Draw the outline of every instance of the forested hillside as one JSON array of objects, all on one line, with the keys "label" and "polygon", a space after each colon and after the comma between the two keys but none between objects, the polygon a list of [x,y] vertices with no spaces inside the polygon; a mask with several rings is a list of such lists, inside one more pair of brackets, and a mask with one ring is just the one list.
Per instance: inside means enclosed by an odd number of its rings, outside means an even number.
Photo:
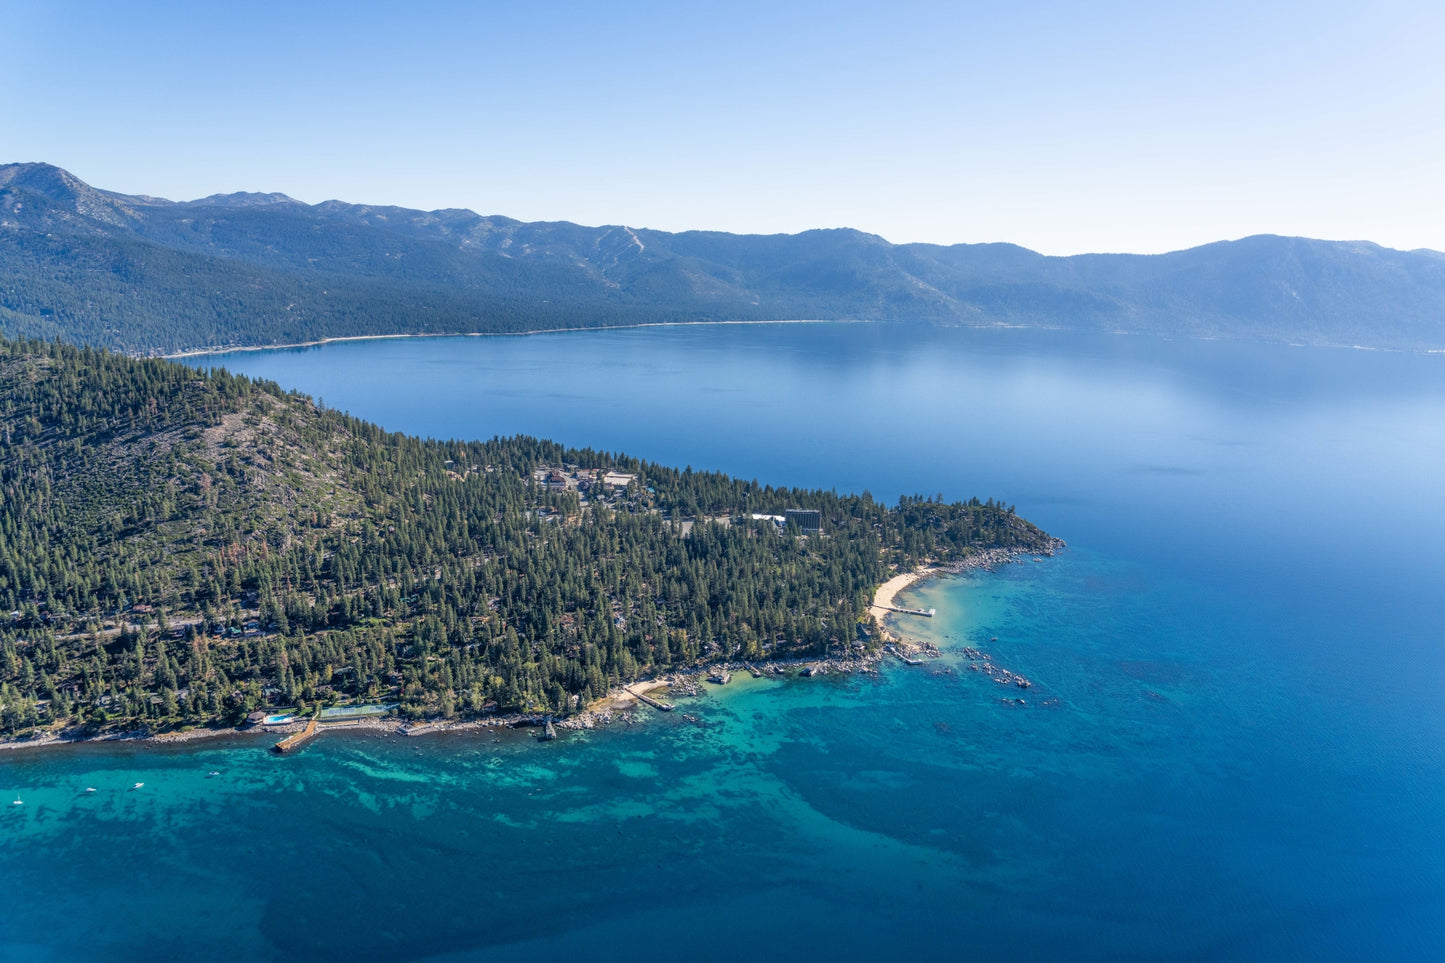
[{"label": "forested hillside", "polygon": [[14,336],[57,338],[145,355],[221,346],[283,344],[346,336],[409,333],[507,332],[646,323],[733,320],[834,319],[1009,325],[1416,349],[1445,347],[1445,256],[1433,251],[1398,252],[1368,243],[1259,236],[1155,256],[1112,254],[1047,257],[1010,244],[892,244],[877,236],[845,228],[766,237],[524,222],[462,210],[421,211],[329,201],[311,206],[278,194],[235,194],[182,202],[104,192],[49,164],[0,165],[0,330]]},{"label": "forested hillside", "polygon": [[[865,497],[782,489],[524,438],[437,443],[389,433],[265,382],[63,344],[0,340],[0,730],[12,733],[33,725],[161,725],[236,720],[255,707],[387,698],[413,713],[468,714],[491,709],[569,712],[643,672],[718,659],[838,651],[853,644],[872,592],[895,567],[960,559],[988,547],[1046,551],[1053,540],[1000,504],[905,499],[891,509]],[[750,518],[792,508],[820,510],[821,536]]]}]

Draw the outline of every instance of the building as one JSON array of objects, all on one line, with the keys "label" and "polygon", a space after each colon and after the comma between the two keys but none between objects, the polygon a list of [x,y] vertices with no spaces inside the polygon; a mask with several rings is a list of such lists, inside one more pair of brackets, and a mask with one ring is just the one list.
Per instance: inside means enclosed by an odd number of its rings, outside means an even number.
[{"label": "building", "polygon": [[819,510],[789,509],[785,513],[785,517],[788,523],[796,523],[801,531],[805,534],[818,534],[821,530],[821,514]]},{"label": "building", "polygon": [[635,474],[624,473],[613,471],[608,471],[604,476],[602,480],[604,485],[614,488],[625,488],[637,478]]}]

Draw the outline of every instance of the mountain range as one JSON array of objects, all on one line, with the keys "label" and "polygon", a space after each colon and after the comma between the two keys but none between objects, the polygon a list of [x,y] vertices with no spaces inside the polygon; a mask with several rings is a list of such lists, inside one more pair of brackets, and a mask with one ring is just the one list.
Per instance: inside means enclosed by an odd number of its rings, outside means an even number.
[{"label": "mountain range", "polygon": [[312,206],[278,193],[234,193],[181,202],[100,190],[52,164],[0,165],[0,333],[92,344],[135,354],[166,354],[211,347],[297,343],[335,337],[388,334],[505,332],[671,322],[824,319],[998,325],[1420,350],[1445,348],[1445,254],[1429,250],[1399,251],[1371,244],[1261,235],[1157,255],[1103,254],[1049,257],[1012,244],[894,244],[864,231],[837,229],[767,236],[521,221],[456,209],[425,211],[328,201]]}]

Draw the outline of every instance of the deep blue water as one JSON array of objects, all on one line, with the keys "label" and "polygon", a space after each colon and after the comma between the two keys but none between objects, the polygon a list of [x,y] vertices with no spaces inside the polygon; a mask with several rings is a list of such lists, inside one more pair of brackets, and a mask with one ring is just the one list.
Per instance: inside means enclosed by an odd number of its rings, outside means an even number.
[{"label": "deep blue water", "polygon": [[[517,735],[410,741],[330,734],[294,758],[274,759],[255,740],[170,750],[132,745],[0,754],[0,789],[25,801],[0,813],[0,955],[7,959],[190,959],[223,953],[257,959],[504,959],[646,952],[699,960],[763,957],[1339,959],[1434,958],[1445,939],[1445,657],[1440,620],[1445,588],[1445,357],[1030,332],[845,325],[656,328],[529,337],[363,342],[211,359],[306,391],[390,428],[448,438],[524,433],[777,482],[855,490],[1001,498],[1071,544],[1061,557],[925,586],[908,596],[940,613],[898,627],[937,640],[946,657],[927,667],[892,666],[879,678],[736,682],[693,705],[700,727],[670,715],[543,745]],[[1035,680],[1026,696],[967,670],[966,643]]]}]

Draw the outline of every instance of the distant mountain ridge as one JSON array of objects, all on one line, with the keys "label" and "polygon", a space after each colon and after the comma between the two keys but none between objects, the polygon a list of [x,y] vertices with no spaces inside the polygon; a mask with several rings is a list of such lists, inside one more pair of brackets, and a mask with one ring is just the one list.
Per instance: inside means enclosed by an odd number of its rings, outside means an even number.
[{"label": "distant mountain ridge", "polygon": [[0,165],[0,332],[58,338],[146,355],[218,346],[282,344],[345,336],[414,333],[508,332],[648,323],[803,318],[1007,325],[1412,349],[1445,348],[1445,255],[1430,250],[1397,251],[1366,242],[1337,242],[1263,235],[1159,255],[1096,254],[1051,258],[1012,244],[898,244],[852,229],[816,230],[794,235],[740,235],[701,231],[672,233],[620,226],[587,227],[565,222],[529,222],[457,209],[426,211],[328,201],[311,206],[279,193],[239,193],[179,202],[100,190],[52,164]]}]

